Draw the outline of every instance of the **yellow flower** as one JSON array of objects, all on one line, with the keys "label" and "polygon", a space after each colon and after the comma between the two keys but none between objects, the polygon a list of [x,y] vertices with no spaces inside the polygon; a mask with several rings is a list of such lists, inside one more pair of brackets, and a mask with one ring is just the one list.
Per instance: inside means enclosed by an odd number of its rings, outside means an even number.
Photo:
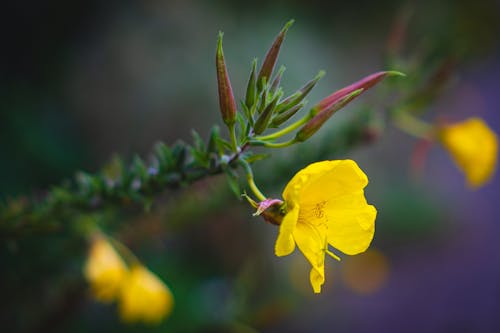
[{"label": "yellow flower", "polygon": [[450,125],[443,126],[439,132],[439,137],[443,146],[447,149],[457,166],[465,175],[468,185],[473,188],[479,187],[487,182],[493,176],[496,166],[498,150],[498,140],[497,136],[481,118],[470,118],[464,121]]},{"label": "yellow flower", "polygon": [[119,300],[119,311],[123,320],[129,322],[142,321],[148,323],[158,323],[170,313],[173,307],[173,297],[169,289],[158,277],[141,265],[135,264],[131,269],[128,278],[122,285],[121,294]]},{"label": "yellow flower", "polygon": [[328,244],[346,254],[351,255],[361,253],[367,249],[373,237],[376,212],[375,207],[367,204],[363,189],[368,183],[367,177],[353,160],[336,160],[334,161],[324,161],[311,164],[297,173],[287,185],[283,192],[283,197],[285,201],[286,214],[281,222],[279,233],[275,246],[275,255],[284,256],[294,251],[296,244],[312,266],[310,274],[310,282],[315,293],[319,293],[324,282],[324,259],[327,254],[339,260],[339,258],[328,249]]},{"label": "yellow flower", "polygon": [[92,292],[95,298],[103,302],[109,302],[115,299],[119,294],[122,281],[126,278],[128,271],[126,265],[108,241],[103,236],[96,236],[92,242],[87,260],[84,269],[84,274],[86,278],[90,283]]}]

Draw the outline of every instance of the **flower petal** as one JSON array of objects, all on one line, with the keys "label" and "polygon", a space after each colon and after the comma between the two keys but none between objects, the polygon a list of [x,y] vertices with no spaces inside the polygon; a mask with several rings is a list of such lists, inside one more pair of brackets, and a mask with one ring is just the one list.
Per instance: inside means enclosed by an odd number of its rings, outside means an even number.
[{"label": "flower petal", "polygon": [[456,164],[464,174],[470,187],[476,188],[488,182],[492,177],[496,167],[498,151],[498,138],[494,131],[490,129],[486,123],[480,118],[470,118],[464,121],[443,127],[440,132],[440,138],[443,145],[448,151]]},{"label": "flower petal", "polygon": [[298,201],[301,189],[313,177],[324,174],[333,168],[339,161],[322,161],[311,164],[297,172],[294,176],[288,183],[284,190],[282,195],[285,201]]},{"label": "flower petal", "polygon": [[105,237],[96,236],[92,243],[84,269],[84,273],[91,286],[92,292],[96,299],[103,302],[110,302],[116,298],[119,293],[122,284],[128,274],[127,267],[122,259]]},{"label": "flower petal", "polygon": [[119,299],[119,309],[122,319],[127,322],[141,321],[154,324],[159,322],[171,313],[174,302],[173,297],[168,287],[154,274],[142,266],[136,266],[131,269],[128,279],[123,283],[121,295]]},{"label": "flower petal", "polygon": [[[310,177],[307,183],[303,185],[301,189],[300,200],[301,204],[314,204],[334,198],[357,192],[365,187],[368,183],[367,177],[355,162],[351,160],[339,160],[337,161],[324,161],[329,163],[322,164],[320,171]],[[313,166],[319,163],[314,163]]]},{"label": "flower petal", "polygon": [[329,244],[346,254],[352,255],[360,253],[366,250],[370,244],[374,234],[375,222],[377,212],[374,206],[367,204],[362,190],[355,194],[343,196],[329,202],[325,208],[325,213],[327,217],[328,230],[327,235]]},{"label": "flower petal", "polygon": [[310,263],[312,267],[310,274],[310,281],[315,293],[319,293],[321,291],[321,287],[325,280],[324,271],[324,263],[326,243],[326,226],[314,226],[304,223],[297,223],[293,235],[296,243],[300,250]]},{"label": "flower petal", "polygon": [[279,234],[275,244],[275,252],[276,256],[285,256],[289,254],[294,251],[295,247],[295,242],[292,236],[293,231],[297,223],[299,211],[299,206],[292,203],[288,205],[289,210],[290,209],[283,219],[279,230]]}]

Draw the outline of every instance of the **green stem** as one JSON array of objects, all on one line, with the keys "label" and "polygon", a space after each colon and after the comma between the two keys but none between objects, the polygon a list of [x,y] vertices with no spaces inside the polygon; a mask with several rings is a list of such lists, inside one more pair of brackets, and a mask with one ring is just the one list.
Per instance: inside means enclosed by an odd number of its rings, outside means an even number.
[{"label": "green stem", "polygon": [[283,129],[268,135],[255,137],[256,140],[270,140],[278,138],[291,132],[303,125],[312,118],[311,114],[309,112],[307,115],[300,119],[296,122],[284,128]]},{"label": "green stem", "polygon": [[267,198],[259,189],[255,183],[254,179],[253,172],[249,163],[244,160],[239,160],[239,161],[243,168],[244,168],[246,175],[247,182],[250,188],[259,201],[263,201],[267,199]]},{"label": "green stem", "polygon": [[296,139],[294,138],[288,141],[276,143],[270,142],[264,142],[263,141],[262,146],[269,148],[284,148],[292,145],[296,143],[297,143]]},{"label": "green stem", "polygon": [[400,111],[401,112],[394,113],[392,118],[393,124],[401,130],[410,135],[420,138],[429,139],[427,138],[432,137],[434,130],[434,126],[415,117],[409,114],[408,112]]},{"label": "green stem", "polygon": [[236,135],[235,124],[232,124],[228,126],[229,128],[231,143],[232,149],[236,154],[238,151],[238,147]]}]

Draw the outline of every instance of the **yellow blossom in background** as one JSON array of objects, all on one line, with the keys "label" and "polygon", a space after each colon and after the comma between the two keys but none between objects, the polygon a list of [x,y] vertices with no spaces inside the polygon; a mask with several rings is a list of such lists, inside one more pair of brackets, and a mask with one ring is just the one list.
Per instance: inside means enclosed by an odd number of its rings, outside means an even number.
[{"label": "yellow blossom in background", "polygon": [[344,253],[350,255],[358,254],[366,250],[370,244],[374,233],[374,224],[377,212],[374,206],[367,204],[364,194],[364,188],[368,183],[367,177],[353,160],[336,160],[334,161],[324,161],[311,164],[297,173],[286,186],[283,192],[286,210],[286,214],[281,223],[278,237],[275,246],[275,255],[284,256],[294,251],[296,244],[312,266],[310,273],[310,282],[315,293],[319,293],[325,280],[324,269],[325,253],[337,259],[340,259],[328,249],[329,244]]},{"label": "yellow blossom in background", "polygon": [[126,278],[128,271],[126,266],[122,259],[107,240],[103,236],[98,236],[93,239],[87,260],[84,267],[84,274],[91,286],[92,293],[96,299],[102,302],[110,302],[116,298],[120,291],[122,281]]},{"label": "yellow blossom in background", "polygon": [[158,323],[168,315],[172,311],[173,305],[173,297],[169,289],[158,277],[141,265],[135,264],[131,269],[127,279],[123,282],[119,302],[119,311],[123,321],[130,322],[142,321],[148,323]]},{"label": "yellow blossom in background", "polygon": [[439,132],[439,137],[442,144],[448,151],[456,164],[465,175],[468,185],[474,188],[479,187],[491,179],[494,173],[496,166],[498,151],[498,140],[497,136],[481,118],[469,118],[467,120],[442,127]]}]

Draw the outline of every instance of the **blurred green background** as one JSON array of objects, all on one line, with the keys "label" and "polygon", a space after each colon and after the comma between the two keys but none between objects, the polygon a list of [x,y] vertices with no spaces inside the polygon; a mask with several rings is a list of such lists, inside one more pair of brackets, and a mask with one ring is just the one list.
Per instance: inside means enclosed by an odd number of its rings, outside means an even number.
[{"label": "blurred green background", "polygon": [[[348,151],[328,151],[328,128],[301,148],[284,150],[256,166],[256,178],[266,192],[278,196],[289,177],[315,159],[314,149],[322,144],[322,158],[354,158],[370,178],[366,199],[379,209],[373,251],[337,262],[327,260],[324,291],[314,296],[308,282],[309,266],[300,253],[277,259],[273,253],[277,228],[251,216],[251,209],[232,195],[223,177],[215,177],[162,197],[151,213],[138,215],[121,212],[119,222],[107,230],[126,244],[151,269],[171,287],[177,304],[169,319],[159,326],[121,324],[114,307],[93,302],[80,273],[87,245],[63,232],[1,237],[0,325],[5,332],[331,332],[500,332],[500,236],[499,177],[477,192],[466,189],[463,177],[442,149],[433,147],[423,170],[417,175],[411,172],[410,160],[416,141],[388,125],[377,142]],[[178,139],[189,141],[192,127],[206,137],[212,124],[219,122],[214,60],[217,31],[224,31],[224,52],[236,97],[241,99],[252,59],[262,57],[281,26],[291,17],[296,20],[283,46],[279,62],[287,67],[282,84],[289,93],[323,69],[328,72],[308,99],[312,102],[372,72],[385,69],[406,70],[396,61],[386,68],[387,41],[398,17],[410,13],[401,59],[433,59],[423,65],[451,58],[455,64],[449,85],[428,109],[430,120],[440,115],[457,120],[473,115],[483,117],[496,132],[500,132],[500,81],[500,3],[492,0],[454,1],[287,1],[56,1],[9,2],[1,12],[2,49],[0,60],[0,197],[5,200],[21,194],[41,196],[48,187],[72,176],[78,169],[94,173],[116,153],[129,160],[136,153],[146,157],[156,141],[172,144]],[[359,111],[355,103],[385,109],[376,95],[384,90],[384,82],[379,89],[368,93],[331,120],[331,128],[346,122]]]}]

